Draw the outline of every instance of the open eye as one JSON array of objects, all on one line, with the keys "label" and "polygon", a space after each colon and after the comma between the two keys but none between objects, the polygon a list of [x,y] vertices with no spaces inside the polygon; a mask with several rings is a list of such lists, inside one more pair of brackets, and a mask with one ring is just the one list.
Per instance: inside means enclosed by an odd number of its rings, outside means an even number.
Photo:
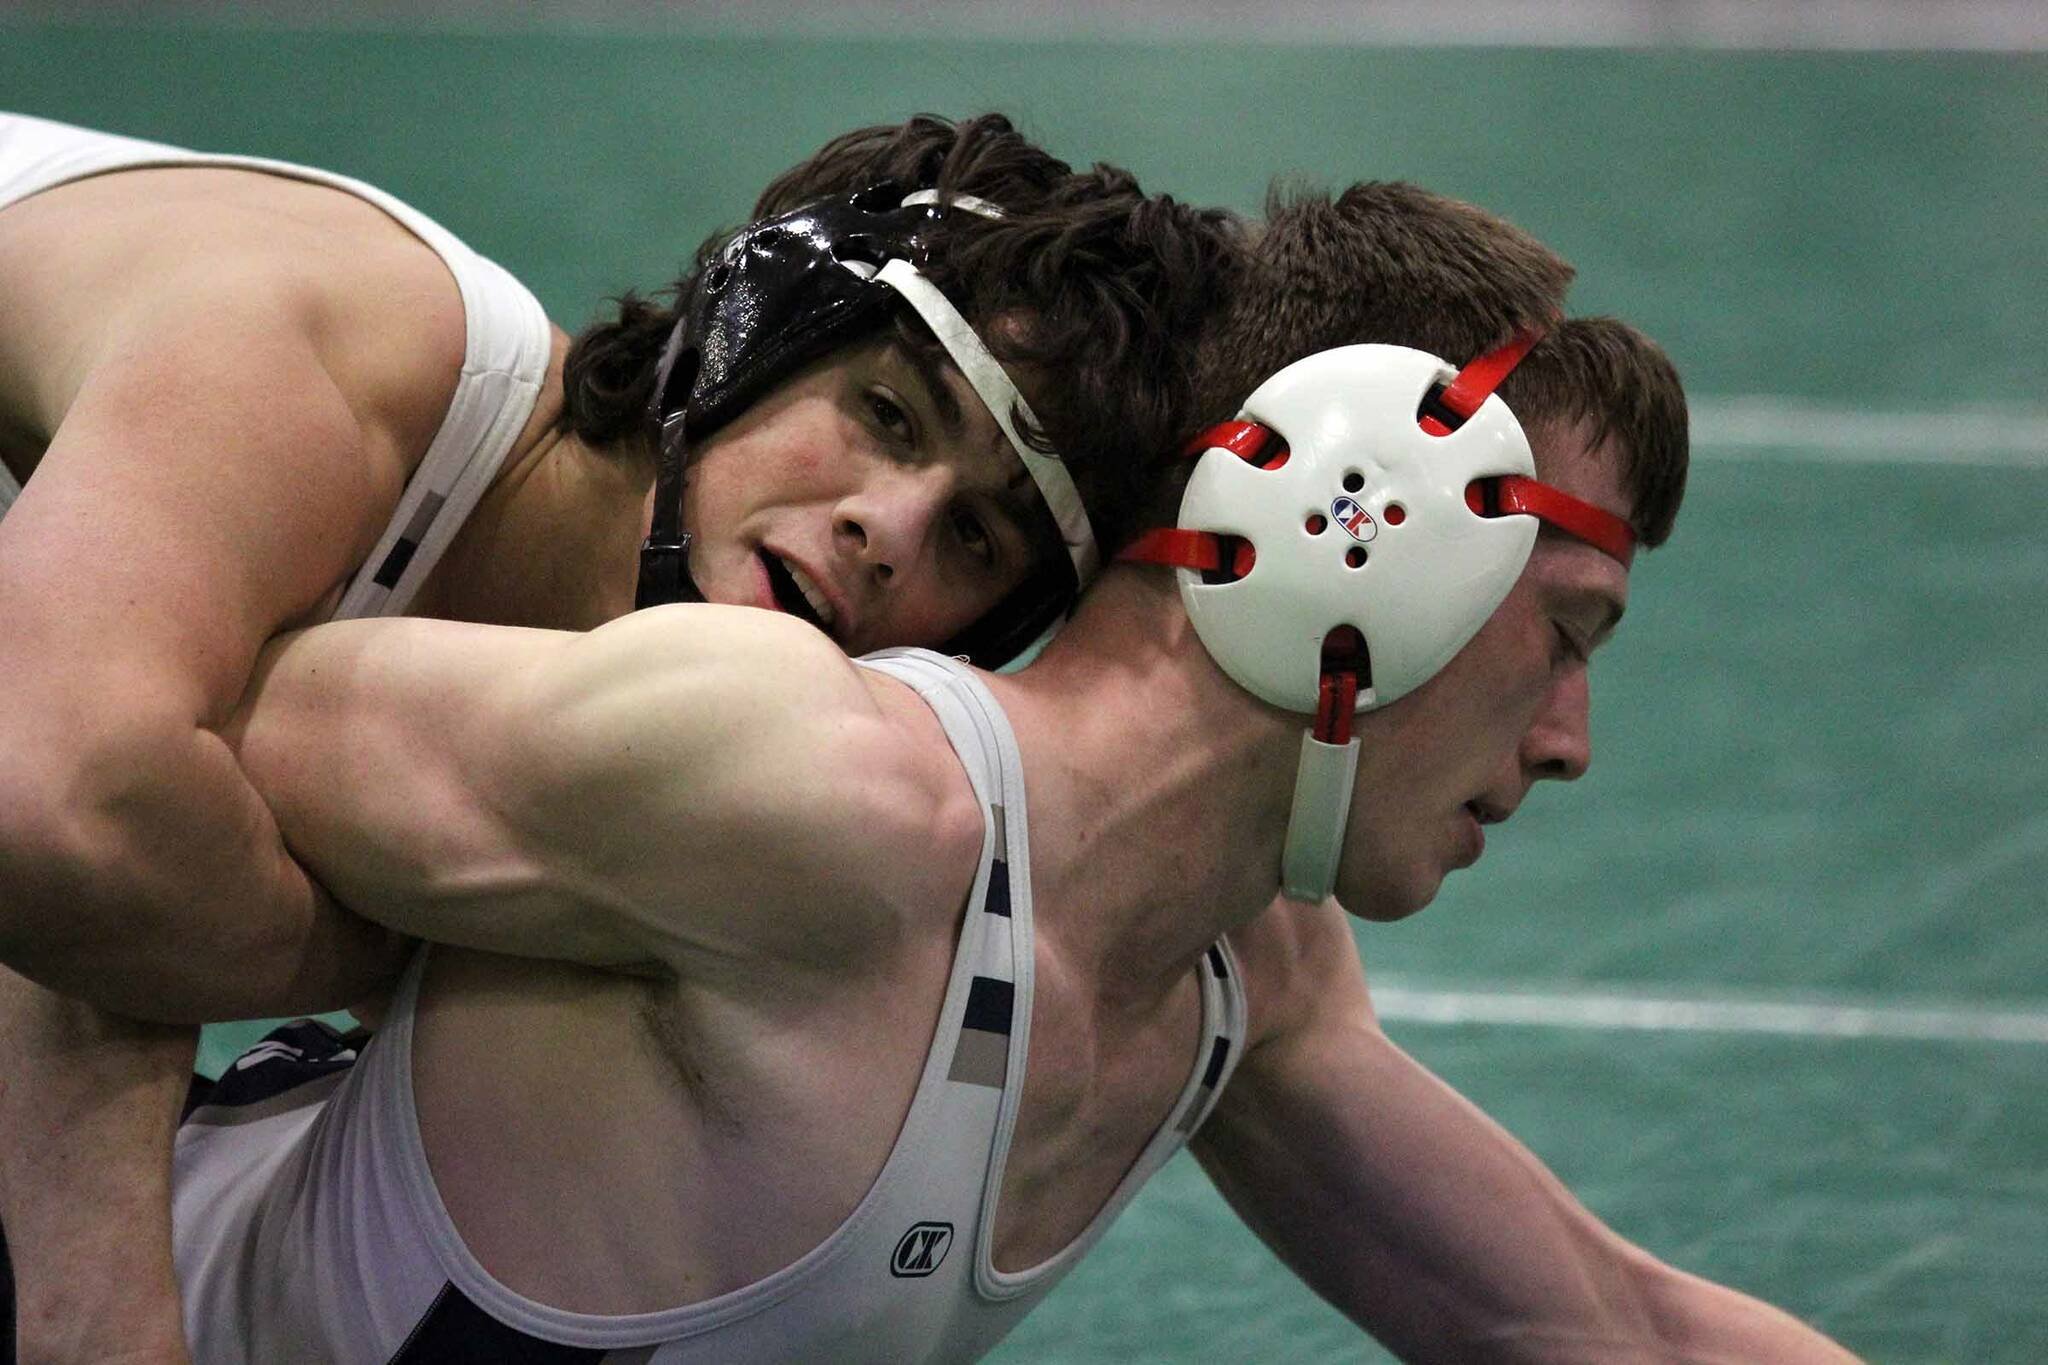
[{"label": "open eye", "polygon": [[870,416],[880,430],[894,440],[904,443],[913,443],[916,433],[915,424],[907,408],[888,390],[877,387],[868,390],[864,397]]},{"label": "open eye", "polygon": [[994,566],[997,554],[996,538],[981,516],[970,508],[959,508],[952,514],[953,533],[967,552],[986,566]]}]

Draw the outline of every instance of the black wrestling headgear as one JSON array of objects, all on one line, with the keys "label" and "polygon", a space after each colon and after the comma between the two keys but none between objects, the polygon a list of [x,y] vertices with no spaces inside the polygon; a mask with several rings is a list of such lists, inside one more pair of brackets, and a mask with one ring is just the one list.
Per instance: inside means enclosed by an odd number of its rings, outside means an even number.
[{"label": "black wrestling headgear", "polygon": [[[654,512],[642,559],[636,607],[700,598],[687,572],[688,535],[681,531],[682,488],[690,443],[708,436],[793,372],[876,327],[894,303],[907,300],[925,321],[1010,439],[1052,511],[1069,553],[1042,568],[943,648],[987,666],[1005,662],[1027,646],[1063,611],[1098,564],[1085,506],[1063,464],[1022,440],[1012,413],[1030,414],[1010,379],[951,303],[916,270],[929,254],[929,230],[942,216],[941,195],[930,189],[909,194],[886,183],[755,223],[737,234],[699,277],[660,356],[648,417],[659,454]],[[945,198],[944,206],[1000,218],[997,208],[965,195]]]}]

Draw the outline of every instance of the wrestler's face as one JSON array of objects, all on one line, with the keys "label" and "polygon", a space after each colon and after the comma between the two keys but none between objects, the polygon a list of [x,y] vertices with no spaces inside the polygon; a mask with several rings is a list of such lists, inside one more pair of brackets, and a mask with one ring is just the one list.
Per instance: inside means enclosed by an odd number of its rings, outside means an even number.
[{"label": "wrestler's face", "polygon": [[851,654],[891,645],[939,645],[982,616],[1058,547],[1056,528],[1021,461],[973,390],[950,364],[912,351],[889,338],[842,350],[796,374],[703,442],[693,459],[684,490],[683,524],[693,535],[689,570],[707,600],[785,610],[818,624]]},{"label": "wrestler's face", "polygon": [[[1391,920],[1416,912],[1433,899],[1448,872],[1475,863],[1484,849],[1483,826],[1509,818],[1537,781],[1579,778],[1590,764],[1588,658],[1608,637],[1627,604],[1628,572],[1617,560],[1546,525],[1520,578],[1496,612],[1442,671],[1408,695],[1357,720],[1362,751],[1337,895],[1347,909],[1368,919]],[[1629,508],[1610,452],[1589,450],[1572,432],[1531,431],[1541,478],[1568,493],[1622,516]]]}]

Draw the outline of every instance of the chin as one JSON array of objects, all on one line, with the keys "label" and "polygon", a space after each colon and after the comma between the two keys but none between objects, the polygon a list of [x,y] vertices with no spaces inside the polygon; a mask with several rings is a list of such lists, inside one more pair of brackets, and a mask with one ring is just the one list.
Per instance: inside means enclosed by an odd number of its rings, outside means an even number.
[{"label": "chin", "polygon": [[1442,876],[1432,874],[1405,881],[1383,881],[1369,888],[1362,888],[1355,894],[1347,894],[1341,886],[1338,893],[1341,904],[1355,917],[1376,923],[1393,923],[1413,916],[1433,901],[1442,884]]}]

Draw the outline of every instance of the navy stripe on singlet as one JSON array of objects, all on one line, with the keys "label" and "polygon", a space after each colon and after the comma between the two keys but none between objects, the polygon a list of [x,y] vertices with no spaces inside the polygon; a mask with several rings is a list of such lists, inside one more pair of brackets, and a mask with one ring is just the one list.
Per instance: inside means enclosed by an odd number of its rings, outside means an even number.
[{"label": "navy stripe on singlet", "polygon": [[1007,917],[1011,917],[1010,887],[1007,864],[998,858],[992,862],[989,886],[983,907],[986,913]]},{"label": "navy stripe on singlet", "polygon": [[1015,1004],[1015,989],[1011,982],[979,975],[972,979],[948,1076],[950,1080],[1001,1090],[1007,1076],[1009,1041]]},{"label": "navy stripe on singlet", "polygon": [[263,1103],[317,1079],[350,1069],[370,1034],[358,1027],[344,1035],[319,1019],[299,1019],[275,1028],[256,1045],[242,1054],[213,1082],[196,1075],[188,1091],[182,1118],[187,1119],[201,1106],[245,1108]]},{"label": "navy stripe on singlet", "polygon": [[1224,1071],[1230,1048],[1229,1038],[1219,1036],[1214,1039],[1211,1052],[1201,1084],[1205,1088],[1214,1088]]},{"label": "navy stripe on singlet", "polygon": [[986,913],[1007,917],[1012,915],[1010,881],[1006,857],[1007,843],[1007,824],[1005,807],[999,803],[990,807],[989,816],[993,826],[995,853],[992,859],[989,881],[982,908]]},{"label": "navy stripe on singlet", "polygon": [[978,1030],[1006,1036],[1010,1033],[1014,1008],[1014,985],[1010,982],[977,975],[972,980],[962,1023],[964,1029]]},{"label": "navy stripe on singlet", "polygon": [[[541,1341],[491,1317],[450,1284],[445,1284],[430,1308],[388,1365],[600,1365],[609,1353],[604,1349],[572,1346]],[[618,1359],[631,1359],[642,1351],[618,1352]]]},{"label": "navy stripe on singlet", "polygon": [[397,584],[446,500],[442,494],[430,493],[423,500],[403,533],[371,580],[382,588],[390,589]]}]

